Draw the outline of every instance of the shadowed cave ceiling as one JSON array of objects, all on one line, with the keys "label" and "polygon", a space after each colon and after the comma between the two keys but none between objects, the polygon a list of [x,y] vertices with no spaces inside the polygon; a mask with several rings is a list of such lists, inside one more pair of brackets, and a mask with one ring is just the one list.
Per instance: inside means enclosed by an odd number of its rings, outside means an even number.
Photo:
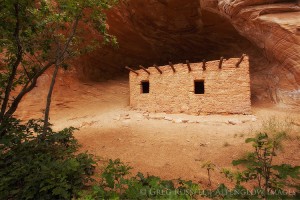
[{"label": "shadowed cave ceiling", "polygon": [[80,72],[80,78],[96,81],[129,74],[124,70],[124,66],[130,66],[136,68],[139,64],[148,67],[154,64],[165,65],[170,61],[174,63],[188,61],[193,62],[199,62],[203,60],[215,60],[223,56],[227,58],[240,56],[244,53],[248,54],[250,58],[251,90],[253,102],[271,101],[283,105],[300,106],[300,1],[284,0],[162,0],[128,0],[122,2],[119,6],[108,13],[109,32],[118,38],[119,48],[104,47],[78,59],[75,65]]}]

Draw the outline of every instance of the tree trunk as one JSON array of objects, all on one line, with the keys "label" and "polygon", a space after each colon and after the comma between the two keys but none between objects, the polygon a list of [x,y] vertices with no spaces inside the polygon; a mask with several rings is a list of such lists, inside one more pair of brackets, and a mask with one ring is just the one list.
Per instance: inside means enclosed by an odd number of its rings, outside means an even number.
[{"label": "tree trunk", "polygon": [[211,181],[210,170],[208,168],[207,172],[208,170],[208,174],[209,186],[211,186]]},{"label": "tree trunk", "polygon": [[8,103],[9,99],[13,84],[16,74],[18,66],[19,65],[21,60],[21,56],[18,56],[17,60],[16,61],[12,67],[12,71],[9,77],[9,79],[6,87],[5,92],[4,98],[1,107],[0,118],[0,122],[2,122],[4,118],[4,116],[8,106]]},{"label": "tree trunk", "polygon": [[66,43],[63,49],[60,49],[60,45],[58,45],[56,62],[55,65],[55,70],[53,74],[52,79],[49,90],[47,98],[46,109],[45,107],[44,123],[42,139],[44,138],[47,132],[49,125],[49,117],[51,101],[53,91],[59,67],[59,66],[61,63],[60,62],[64,60],[64,56],[68,49],[71,42],[75,35],[77,28],[79,20],[79,15],[78,15],[75,20],[74,24],[73,25],[71,34]]},{"label": "tree trunk", "polygon": [[44,66],[45,67],[38,72],[37,72],[33,78],[27,81],[27,82],[21,91],[16,97],[13,101],[10,107],[5,113],[4,118],[10,118],[16,110],[23,97],[35,87],[38,79],[46,70],[54,64],[54,62],[49,62],[48,64]]},{"label": "tree trunk", "polygon": [[10,94],[12,89],[15,77],[16,77],[17,69],[22,60],[22,53],[23,55],[21,43],[19,38],[20,28],[19,9],[19,4],[17,1],[14,6],[15,11],[16,23],[15,28],[14,35],[16,42],[17,51],[19,51],[16,54],[16,60],[12,65],[12,70],[6,87],[3,101],[1,106],[0,117],[0,122],[1,124],[4,119],[6,110],[7,110]]},{"label": "tree trunk", "polygon": [[[22,59],[22,54],[23,54],[21,45],[20,48],[19,54],[20,52],[20,61],[15,63],[16,68],[12,68],[15,70],[15,73],[10,76],[12,81],[9,82],[12,82],[5,92],[5,99],[4,104],[1,105],[2,107],[0,111],[0,124],[2,124],[2,119],[10,118],[14,113],[17,109],[20,102],[22,98],[36,86],[37,80],[48,68],[54,64],[56,64],[57,68],[65,58],[65,55],[76,33],[77,28],[80,17],[80,15],[78,15],[75,19],[70,36],[69,37],[64,46],[64,48],[60,50],[55,61],[54,62],[52,61],[43,67],[40,71],[35,74],[33,78],[28,81],[22,89],[21,91],[16,97],[11,104],[11,105],[8,109],[8,103],[11,90],[13,83],[13,81],[16,75],[17,69]],[[52,91],[50,92],[50,90],[48,95],[47,102],[47,106],[49,103],[49,109],[45,111],[49,113],[47,115],[45,112],[45,121],[46,123],[45,130],[47,130],[49,119],[50,106],[51,102]],[[21,25],[17,21],[16,25],[16,29],[15,34],[17,43],[19,40],[19,26]],[[18,16],[19,7],[18,6],[18,2],[17,1],[15,8],[16,12],[16,16]],[[50,84],[52,85],[52,89],[50,88],[52,90],[53,90],[54,84],[55,84],[55,79],[57,75],[56,71],[55,77],[51,77],[54,82]],[[0,133],[0,137],[4,135],[6,133]],[[48,101],[49,97],[50,95],[50,100]],[[21,44],[20,41],[19,44]],[[18,17],[17,20],[18,21]]]},{"label": "tree trunk", "polygon": [[46,106],[45,110],[44,121],[43,134],[43,138],[46,134],[49,126],[49,117],[51,102],[53,91],[56,79],[58,72],[59,67],[58,63],[56,63],[51,82],[47,98]]}]

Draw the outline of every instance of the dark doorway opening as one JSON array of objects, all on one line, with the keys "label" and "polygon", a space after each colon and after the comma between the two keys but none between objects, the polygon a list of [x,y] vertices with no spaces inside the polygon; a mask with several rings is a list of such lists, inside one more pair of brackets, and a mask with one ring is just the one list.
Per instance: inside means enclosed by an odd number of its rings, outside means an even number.
[{"label": "dark doorway opening", "polygon": [[141,84],[142,93],[149,93],[149,85],[150,87],[149,81],[142,81]]},{"label": "dark doorway opening", "polygon": [[205,93],[204,80],[195,80],[194,83],[194,90],[195,94],[203,94]]}]

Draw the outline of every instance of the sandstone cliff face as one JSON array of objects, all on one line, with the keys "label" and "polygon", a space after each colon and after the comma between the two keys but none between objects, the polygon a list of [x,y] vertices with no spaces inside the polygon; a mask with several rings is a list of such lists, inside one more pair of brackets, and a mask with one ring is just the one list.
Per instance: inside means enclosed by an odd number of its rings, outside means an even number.
[{"label": "sandstone cliff face", "polygon": [[268,100],[277,103],[300,106],[300,10],[299,5],[296,1],[278,0],[177,0],[128,0],[123,2],[115,9],[108,13],[110,32],[118,38],[120,48],[116,49],[105,47],[81,58],[76,64],[82,71],[85,78],[99,80],[122,74],[128,74],[123,69],[125,65],[133,66],[143,65],[148,67],[154,64],[163,65],[169,62],[182,62],[187,59],[194,62],[219,59],[222,55],[226,58],[233,57],[238,57],[243,53],[247,53],[250,58],[251,92],[253,102]]},{"label": "sandstone cliff face", "polygon": [[257,72],[257,75],[267,80],[263,84],[267,84],[270,96],[273,102],[300,106],[300,11],[299,2],[278,0],[276,1],[254,0],[239,0],[231,2],[229,1],[222,0],[218,2],[219,13],[228,18],[239,33],[247,38],[262,50],[263,55],[267,58],[270,63],[265,73]]}]

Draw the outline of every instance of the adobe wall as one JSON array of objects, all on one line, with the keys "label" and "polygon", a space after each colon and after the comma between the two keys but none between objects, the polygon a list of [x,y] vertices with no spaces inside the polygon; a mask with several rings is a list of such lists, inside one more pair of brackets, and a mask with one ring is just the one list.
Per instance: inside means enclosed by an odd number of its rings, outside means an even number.
[{"label": "adobe wall", "polygon": [[[224,113],[247,114],[251,113],[249,63],[249,58],[246,56],[238,68],[234,65],[238,62],[239,58],[233,58],[223,61],[222,69],[218,69],[219,61],[211,61],[206,63],[206,71],[202,70],[202,63],[190,63],[192,69],[190,73],[186,64],[174,64],[176,71],[174,73],[169,65],[159,67],[163,73],[161,74],[153,67],[148,68],[150,75],[142,70],[137,70],[138,75],[130,71],[129,83],[130,87],[130,105],[134,108],[152,112],[180,113],[195,114],[218,113]],[[194,80],[204,80],[205,90],[205,94],[194,94]],[[149,80],[150,86],[150,92],[146,94],[141,93],[141,81]]]}]

